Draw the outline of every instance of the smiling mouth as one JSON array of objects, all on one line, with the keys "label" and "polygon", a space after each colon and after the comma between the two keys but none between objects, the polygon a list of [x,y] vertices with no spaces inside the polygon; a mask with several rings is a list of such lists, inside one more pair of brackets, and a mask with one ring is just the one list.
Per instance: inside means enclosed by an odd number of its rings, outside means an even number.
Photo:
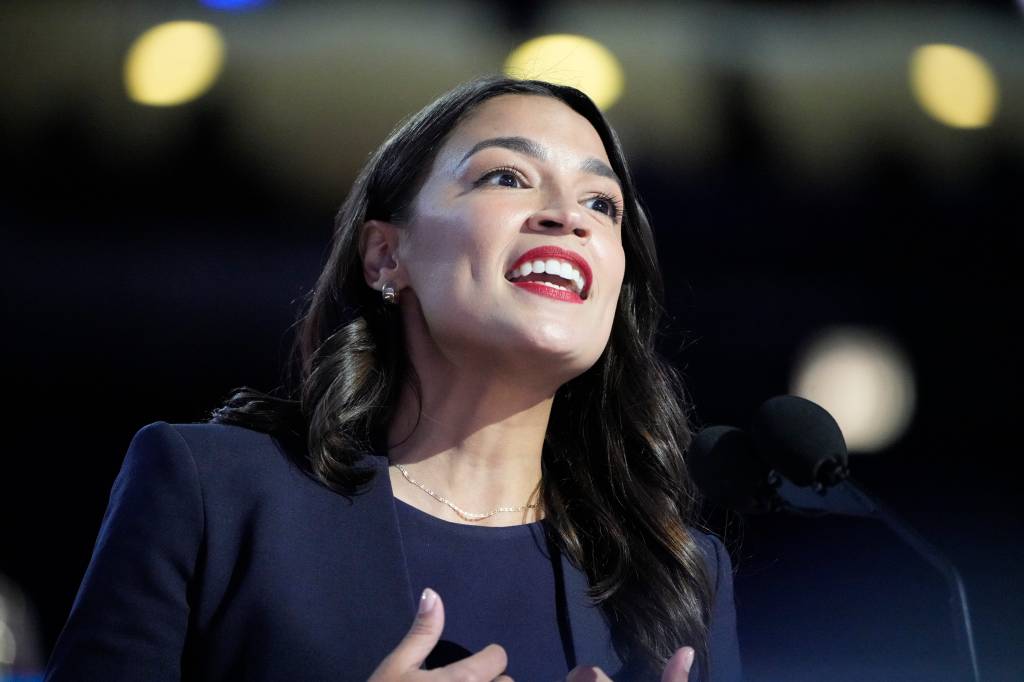
[{"label": "smiling mouth", "polygon": [[583,292],[587,285],[583,274],[570,263],[554,258],[529,260],[505,274],[505,279],[514,284],[537,284],[561,291],[571,292],[583,299]]},{"label": "smiling mouth", "polygon": [[[567,250],[552,246],[532,249],[521,256],[512,269],[504,275],[507,281],[542,294],[544,288],[559,292],[574,294],[571,298],[581,302],[588,298],[591,275],[589,265],[579,255]],[[528,283],[535,286],[525,287]]]}]

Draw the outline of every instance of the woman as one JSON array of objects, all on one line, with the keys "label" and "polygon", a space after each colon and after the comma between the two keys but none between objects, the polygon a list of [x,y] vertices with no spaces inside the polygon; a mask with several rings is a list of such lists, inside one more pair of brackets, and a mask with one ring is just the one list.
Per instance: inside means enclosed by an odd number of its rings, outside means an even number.
[{"label": "woman", "polygon": [[49,679],[101,678],[180,679],[494,679],[502,673],[522,681],[569,679],[738,680],[739,668],[728,557],[717,539],[690,528],[695,501],[682,454],[690,439],[679,382],[654,351],[661,285],[651,230],[639,204],[617,138],[593,103],[576,89],[539,82],[488,78],[457,87],[402,124],[370,159],[338,214],[332,248],[298,331],[293,393],[284,399],[242,389],[206,425],[150,425],[137,433],[115,485],[90,567],[50,663]]}]

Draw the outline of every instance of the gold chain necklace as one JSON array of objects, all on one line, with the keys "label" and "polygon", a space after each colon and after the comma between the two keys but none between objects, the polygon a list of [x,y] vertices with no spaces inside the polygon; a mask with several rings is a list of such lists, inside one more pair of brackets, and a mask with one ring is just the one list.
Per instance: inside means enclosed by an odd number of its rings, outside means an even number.
[{"label": "gold chain necklace", "polygon": [[517,507],[499,507],[488,513],[482,514],[468,512],[462,509],[446,498],[431,490],[412,478],[404,466],[396,463],[394,465],[402,474],[407,481],[419,488],[440,502],[444,503],[454,511],[462,518],[472,521],[479,521],[490,517],[499,512],[521,512],[527,509],[537,508],[538,504],[530,504]]}]

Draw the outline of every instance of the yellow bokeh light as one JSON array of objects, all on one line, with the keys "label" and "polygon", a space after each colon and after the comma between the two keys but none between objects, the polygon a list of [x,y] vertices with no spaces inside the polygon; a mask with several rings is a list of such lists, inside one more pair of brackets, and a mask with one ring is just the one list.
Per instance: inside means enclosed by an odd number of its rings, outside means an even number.
[{"label": "yellow bokeh light", "polygon": [[624,73],[621,65],[613,53],[598,42],[583,36],[567,34],[553,34],[532,39],[515,48],[506,59],[503,69],[504,73],[512,78],[541,80],[557,84],[573,86],[587,94],[600,109],[604,110],[612,106],[620,97],[624,88]]},{"label": "yellow bokeh light", "polygon": [[169,106],[183,103],[199,97],[213,85],[222,70],[224,59],[224,42],[219,31],[211,25],[193,21],[175,21],[158,25],[148,30],[136,39],[126,55],[124,69],[125,87],[130,98],[139,103],[154,106]]},{"label": "yellow bokeh light", "polygon": [[998,83],[992,70],[985,60],[975,53],[957,46],[944,44],[934,44],[920,47],[915,50],[910,61],[910,82],[913,93],[921,107],[932,117],[949,126],[959,128],[978,128],[987,126],[992,122],[998,107]]}]

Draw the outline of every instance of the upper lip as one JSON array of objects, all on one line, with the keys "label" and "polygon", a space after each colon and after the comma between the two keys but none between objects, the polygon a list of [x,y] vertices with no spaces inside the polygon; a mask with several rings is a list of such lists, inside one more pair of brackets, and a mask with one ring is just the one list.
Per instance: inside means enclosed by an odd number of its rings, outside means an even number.
[{"label": "upper lip", "polygon": [[592,280],[592,271],[590,265],[580,254],[557,246],[550,245],[533,248],[522,254],[506,272],[511,272],[527,261],[549,258],[555,258],[567,261],[574,264],[583,276],[584,280],[584,287],[581,294],[586,295],[591,287]]}]

